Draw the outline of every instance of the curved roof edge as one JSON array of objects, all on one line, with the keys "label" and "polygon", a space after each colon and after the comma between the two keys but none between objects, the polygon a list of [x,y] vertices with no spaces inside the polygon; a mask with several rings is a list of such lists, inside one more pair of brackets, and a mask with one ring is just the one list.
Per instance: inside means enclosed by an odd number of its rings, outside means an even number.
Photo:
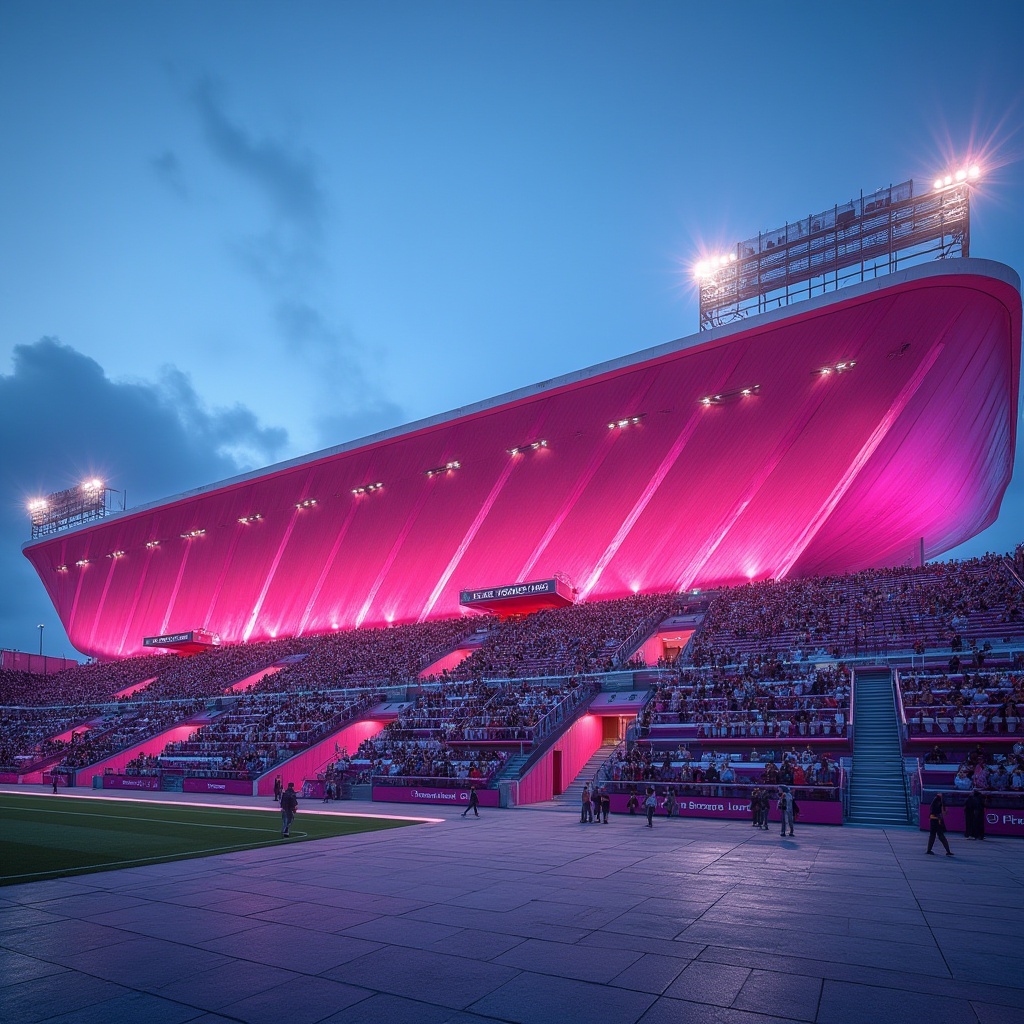
[{"label": "curved roof edge", "polygon": [[[1021,278],[1011,267],[995,261],[975,258],[958,258],[921,264],[738,321],[734,323],[691,335],[516,389],[491,398],[417,420],[288,460],[251,470],[244,473],[111,514],[101,521],[107,523],[231,487],[275,473],[315,463],[332,457],[490,411],[517,402],[639,364],[702,346],[725,342],[732,336],[785,321],[796,315],[803,317],[839,303],[866,297],[901,285],[948,277],[976,276],[1005,284],[1021,295]],[[23,552],[54,539],[50,536],[24,542],[21,547]],[[60,533],[65,537],[97,527],[96,521]]]}]

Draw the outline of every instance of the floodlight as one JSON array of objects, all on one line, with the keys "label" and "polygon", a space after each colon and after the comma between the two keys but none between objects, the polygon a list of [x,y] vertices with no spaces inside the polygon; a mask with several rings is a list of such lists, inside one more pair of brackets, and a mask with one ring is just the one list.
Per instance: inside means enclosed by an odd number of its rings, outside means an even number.
[{"label": "floodlight", "polygon": [[969,171],[969,176],[972,178],[978,178],[980,175],[980,168],[976,165],[972,165]]}]

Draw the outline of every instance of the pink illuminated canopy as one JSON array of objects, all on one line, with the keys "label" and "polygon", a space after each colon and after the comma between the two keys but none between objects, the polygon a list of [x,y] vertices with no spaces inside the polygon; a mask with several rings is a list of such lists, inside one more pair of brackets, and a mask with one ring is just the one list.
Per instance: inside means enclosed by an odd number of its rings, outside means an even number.
[{"label": "pink illuminated canopy", "polygon": [[141,653],[143,637],[203,626],[227,643],[460,615],[459,590],[566,575],[584,600],[900,564],[916,557],[922,537],[928,558],[960,544],[993,522],[1012,474],[1021,351],[1020,279],[1002,264],[961,258],[935,262],[647,351],[474,406],[228,481],[24,545],[76,648],[104,658]]}]

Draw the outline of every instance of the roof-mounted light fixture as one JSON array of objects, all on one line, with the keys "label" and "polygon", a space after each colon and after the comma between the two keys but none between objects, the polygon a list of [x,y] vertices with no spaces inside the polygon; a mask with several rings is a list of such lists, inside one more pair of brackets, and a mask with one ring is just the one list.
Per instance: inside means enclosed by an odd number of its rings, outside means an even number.
[{"label": "roof-mounted light fixture", "polygon": [[628,417],[612,421],[607,424],[608,429],[612,430],[617,429],[624,429],[639,424],[646,416],[646,412]]},{"label": "roof-mounted light fixture", "polygon": [[205,535],[206,530],[197,528],[179,535],[183,539],[193,539]]},{"label": "roof-mounted light fixture", "polygon": [[317,505],[317,499],[308,498],[295,504],[296,509],[308,509]]},{"label": "roof-mounted light fixture", "polygon": [[540,440],[528,444],[520,445],[507,449],[507,453],[513,456],[530,451],[534,451],[543,448],[547,448],[548,444],[547,440]]},{"label": "roof-mounted light fixture", "polygon": [[847,372],[856,366],[856,360],[848,360],[825,366],[819,368],[812,372],[816,375],[823,376]]},{"label": "roof-mounted light fixture", "polygon": [[75,564],[78,567],[83,567],[89,564],[89,560],[84,558],[76,561]]},{"label": "roof-mounted light fixture", "polygon": [[700,400],[700,404],[706,407],[710,406],[723,404],[728,400],[753,396],[759,394],[761,384],[753,384],[739,388],[724,392],[703,396]]},{"label": "roof-mounted light fixture", "polygon": [[442,475],[461,468],[461,463],[456,460],[452,460],[445,464],[445,465],[426,470],[425,475],[429,478],[438,475]]},{"label": "roof-mounted light fixture", "polygon": [[262,514],[258,513],[256,513],[238,518],[237,522],[242,525],[246,525],[263,520]]},{"label": "roof-mounted light fixture", "polygon": [[105,557],[112,559],[118,559],[124,557],[126,553],[124,550],[119,549],[110,553]]},{"label": "roof-mounted light fixture", "polygon": [[145,547],[151,550],[157,548],[160,544],[159,540],[154,539],[146,542]]},{"label": "roof-mounted light fixture", "polygon": [[358,487],[352,489],[352,494],[357,496],[374,493],[382,489],[384,485],[381,481],[375,483],[371,483]]}]

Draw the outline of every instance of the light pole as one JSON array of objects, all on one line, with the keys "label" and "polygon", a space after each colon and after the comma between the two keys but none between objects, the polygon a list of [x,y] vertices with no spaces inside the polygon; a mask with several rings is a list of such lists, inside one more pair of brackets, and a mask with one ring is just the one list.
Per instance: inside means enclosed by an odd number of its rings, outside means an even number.
[{"label": "light pole", "polygon": [[38,624],[39,636],[39,655],[42,656],[43,654],[43,636],[44,624]]}]

